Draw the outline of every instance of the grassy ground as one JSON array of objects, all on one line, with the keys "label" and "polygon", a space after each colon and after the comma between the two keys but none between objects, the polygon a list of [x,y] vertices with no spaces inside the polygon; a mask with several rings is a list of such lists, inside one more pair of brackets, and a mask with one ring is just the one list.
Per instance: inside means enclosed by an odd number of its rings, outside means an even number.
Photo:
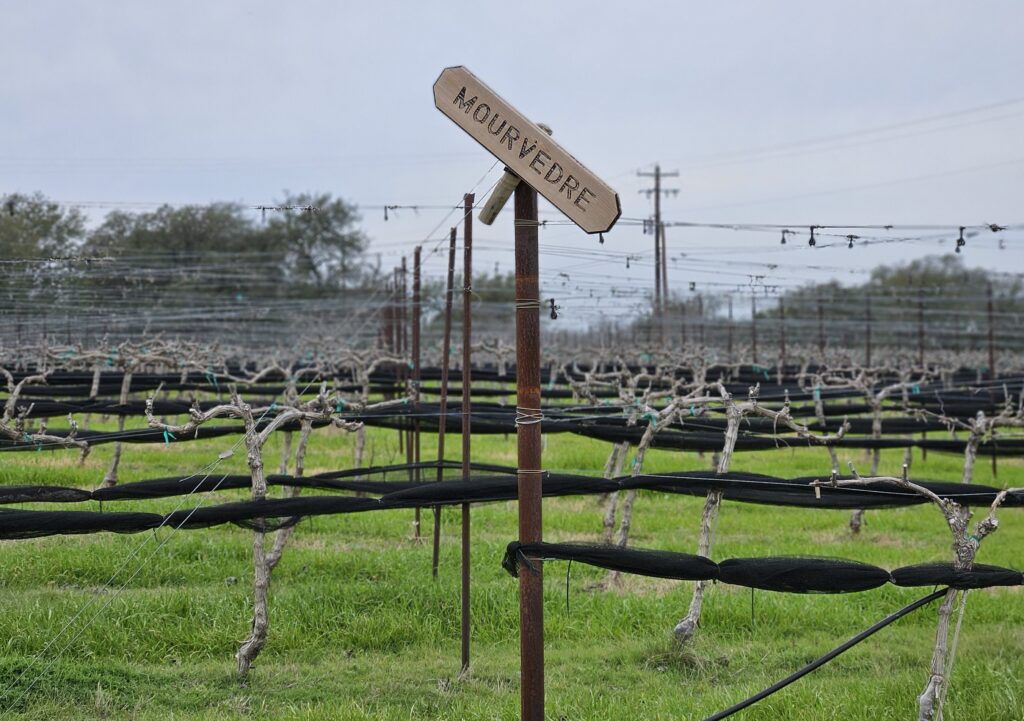
[{"label": "grassy ground", "polygon": [[[444,511],[441,578],[431,581],[429,545],[412,541],[412,511],[369,513],[311,519],[301,524],[273,577],[269,642],[245,688],[233,679],[233,653],[248,630],[251,533],[234,527],[121,536],[109,533],[0,543],[0,719],[513,719],[518,717],[517,584],[499,566],[505,544],[516,536],[515,503],[497,503],[473,508],[473,673],[459,678],[458,513]],[[706,601],[703,629],[694,647],[682,653],[672,646],[671,628],[686,611],[691,585],[629,576],[618,590],[594,590],[603,573],[573,564],[567,608],[565,563],[550,563],[546,575],[547,710],[551,719],[701,719],[773,682],[930,589],[886,589],[836,596],[774,594],[718,585]],[[938,512],[929,507],[871,512],[859,538],[846,531],[847,512],[786,509],[726,503],[712,557],[807,554],[847,557],[889,567],[950,557],[950,537]],[[916,719],[916,696],[924,686],[934,633],[935,605],[895,624],[816,673],[738,716],[744,719]],[[1000,720],[1024,718],[1024,595],[1019,588],[971,592],[945,719]],[[633,535],[636,546],[694,551],[702,499],[647,492],[638,500]],[[97,448],[81,469],[69,453],[4,455],[0,460],[0,483],[42,483],[96,487],[110,456],[110,446]],[[121,481],[188,472],[211,462],[234,438],[158,446],[126,446]],[[596,540],[602,510],[593,497],[545,501],[545,533],[548,540]],[[734,469],[785,475],[827,473],[827,456],[819,448],[736,455]],[[601,472],[609,446],[566,434],[547,438],[546,468]],[[986,542],[978,561],[1020,567],[1024,522],[1018,510],[1006,509],[1001,529]],[[352,439],[334,431],[315,434],[307,465],[310,473],[350,466]],[[925,462],[915,455],[914,477],[959,480],[959,458],[931,453]],[[474,458],[513,464],[515,439],[496,436],[474,438]],[[688,454],[655,451],[648,455],[647,470],[697,469],[711,462]],[[997,482],[986,463],[979,464],[977,482],[1020,485],[1021,463],[1001,460]],[[375,462],[401,461],[393,433],[370,432]],[[167,510],[198,499],[107,504],[105,510]],[[903,452],[885,453],[881,470],[896,473]],[[242,452],[218,468],[244,471]],[[279,445],[267,450],[267,467],[275,469]],[[50,647],[47,643],[69,624],[72,631]],[[860,451],[844,455],[868,467]],[[430,457],[433,439],[425,438],[424,457]]]}]

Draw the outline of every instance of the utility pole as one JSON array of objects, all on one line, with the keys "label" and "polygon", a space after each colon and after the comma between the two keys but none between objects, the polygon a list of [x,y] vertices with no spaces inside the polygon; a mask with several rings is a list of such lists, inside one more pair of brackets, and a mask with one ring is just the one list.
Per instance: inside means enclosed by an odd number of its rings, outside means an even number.
[{"label": "utility pole", "polygon": [[663,224],[661,218],[661,195],[678,194],[678,189],[662,189],[661,184],[662,178],[679,176],[678,171],[662,171],[659,164],[655,164],[653,172],[638,171],[638,176],[653,178],[654,188],[643,189],[639,191],[649,197],[654,196],[654,224],[653,229],[655,237],[655,289],[653,309],[653,316],[658,319],[659,341],[663,342],[663,337],[661,316],[664,311],[664,304],[668,296],[668,290],[665,284],[667,277],[664,267],[665,260]]}]

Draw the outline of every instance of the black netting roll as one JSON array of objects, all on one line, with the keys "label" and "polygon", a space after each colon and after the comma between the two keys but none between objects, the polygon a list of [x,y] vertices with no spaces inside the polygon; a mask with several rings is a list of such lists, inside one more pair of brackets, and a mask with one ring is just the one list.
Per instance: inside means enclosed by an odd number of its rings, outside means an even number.
[{"label": "black netting roll", "polygon": [[0,488],[0,504],[28,503],[33,502],[80,502],[93,499],[92,492],[73,488],[53,486],[6,486]]},{"label": "black netting roll", "polygon": [[84,534],[104,531],[132,533],[159,527],[165,521],[161,514],[121,512],[115,513],[98,513],[83,511],[16,511],[0,510],[0,526],[3,530],[2,539],[22,539],[47,536],[57,534]]},{"label": "black netting roll", "polygon": [[[378,499],[354,497],[325,497],[321,496],[269,499],[228,503],[173,512],[167,515],[168,525],[189,529],[204,528],[226,523],[244,524],[255,520],[258,525],[267,523],[267,519],[287,519],[309,516],[359,512],[381,509]],[[283,520],[274,526],[288,525],[294,521]]]},{"label": "black netting roll", "polygon": [[794,557],[728,559],[719,564],[719,580],[725,583],[766,590],[799,593],[841,593],[867,590],[879,587],[890,581],[890,574],[885,570],[872,565],[843,559]]},{"label": "black netting roll", "polygon": [[960,589],[975,589],[996,586],[1015,586],[1024,584],[1024,574],[1018,571],[996,566],[977,564],[970,570],[956,570],[951,563],[927,563],[898,568],[892,572],[892,582],[899,586],[947,586]]},{"label": "black netting roll", "polygon": [[[405,489],[386,494],[382,499],[389,507],[438,505],[468,502],[483,502],[513,500],[517,498],[517,477],[506,475],[502,476],[476,476],[468,480],[454,480],[437,483],[418,484]],[[619,482],[614,479],[545,472],[542,477],[543,493],[545,497],[596,494],[611,492],[620,488]]]},{"label": "black netting roll", "polygon": [[592,544],[561,544],[549,543],[523,544],[514,541],[508,545],[502,566],[516,576],[518,563],[525,563],[524,558],[537,557],[561,560],[571,560],[617,571],[656,577],[683,580],[707,580],[715,578],[718,572],[718,564],[703,556],[661,551],[622,548],[615,546]]},{"label": "black netting roll", "polygon": [[[701,496],[712,490],[722,491],[724,499],[765,504],[814,508],[874,508],[903,506],[926,503],[925,497],[895,484],[883,482],[847,487],[820,486],[817,493],[810,484],[823,476],[786,479],[759,474],[736,472],[717,474],[704,470],[620,477],[615,479],[545,472],[543,479],[544,497],[606,493],[617,490],[644,489],[669,493]],[[359,491],[382,495],[390,507],[509,500],[517,498],[515,469],[476,463],[473,468],[498,474],[435,483],[437,464],[412,464],[328,472],[300,478],[273,474],[267,476],[267,485],[286,485],[342,491]],[[154,498],[250,487],[251,481],[247,474],[216,475],[157,478],[88,491],[51,486],[0,487],[0,504],[40,501],[70,502]],[[919,484],[945,498],[967,506],[990,505],[1001,490],[977,484],[960,484],[919,480]],[[418,473],[421,481],[397,480],[383,481],[343,480],[390,473],[407,478]],[[1012,491],[1002,502],[1003,507],[1024,506],[1024,491]]]},{"label": "black netting roll", "polygon": [[[226,490],[252,487],[251,475],[229,474],[217,474],[215,475],[196,475],[176,477],[158,478],[142,481],[120,484],[110,487],[96,489],[91,494],[91,499],[99,501],[109,501],[127,499],[149,499],[203,493],[219,490]],[[272,484],[272,475],[266,479],[268,484]]]}]

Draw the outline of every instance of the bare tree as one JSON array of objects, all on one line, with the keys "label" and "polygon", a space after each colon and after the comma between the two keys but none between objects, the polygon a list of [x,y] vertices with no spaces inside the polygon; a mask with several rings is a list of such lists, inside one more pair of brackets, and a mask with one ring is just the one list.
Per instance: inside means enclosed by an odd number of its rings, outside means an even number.
[{"label": "bare tree", "polygon": [[[860,477],[851,463],[853,479],[843,480],[815,481],[810,485],[818,487],[831,485],[836,487],[865,485],[877,483],[893,483],[927,498],[941,511],[953,537],[953,568],[958,571],[968,571],[972,569],[981,541],[999,528],[995,512],[1014,489],[1003,490],[995,498],[986,517],[976,523],[973,533],[969,533],[969,525],[972,515],[971,508],[939,496],[932,491],[908,480],[906,466],[902,477]],[[928,682],[918,699],[919,709],[919,721],[941,721],[943,706],[953,665],[959,622],[950,642],[950,621],[959,596],[961,616],[968,591],[950,588],[939,608],[936,638],[929,670]]]},{"label": "bare tree", "polygon": [[[356,430],[361,424],[347,421],[337,413],[338,403],[336,398],[329,396],[324,383],[315,399],[294,407],[279,406],[254,409],[239,397],[236,389],[232,386],[230,403],[216,406],[205,412],[196,407],[191,410],[189,422],[181,425],[168,425],[157,420],[153,414],[153,397],[147,399],[147,421],[151,427],[178,434],[194,433],[203,423],[218,417],[240,418],[245,426],[244,440],[252,483],[251,499],[259,501],[266,498],[267,488],[261,449],[273,432],[288,424],[299,422],[301,427],[299,447],[297,451],[297,473],[301,466],[312,425],[317,422],[324,422],[347,431]],[[279,561],[290,532],[281,535],[284,529],[279,530],[272,547],[268,553],[265,543],[265,531],[258,525],[253,531],[254,599],[252,628],[249,636],[241,645],[236,655],[238,676],[242,681],[246,678],[252,663],[265,645],[268,626],[267,595],[272,570]],[[271,419],[260,428],[261,421],[273,413]]]},{"label": "bare tree", "polygon": [[0,368],[0,374],[5,378],[8,394],[0,421],[0,434],[14,441],[35,444],[39,447],[46,445],[55,445],[67,448],[78,448],[83,462],[90,449],[88,442],[77,439],[78,426],[70,413],[68,417],[70,432],[64,436],[55,436],[47,433],[46,419],[41,420],[39,430],[29,430],[27,420],[33,408],[32,404],[25,406],[19,406],[19,398],[26,385],[45,384],[48,372],[26,376],[16,383],[12,374],[4,368]]},{"label": "bare tree", "polygon": [[[853,387],[861,391],[872,410],[872,439],[879,440],[882,436],[882,420],[885,401],[893,394],[901,392],[906,403],[908,389],[919,386],[927,380],[927,374],[922,372],[917,380],[910,380],[910,371],[901,372],[901,381],[878,388],[878,370],[862,369],[850,382]],[[863,524],[864,509],[857,509],[852,512],[849,524],[850,529],[853,534],[859,533]],[[871,475],[877,475],[879,467],[881,451],[877,447],[872,450]]]},{"label": "bare tree", "polygon": [[981,443],[993,441],[997,436],[999,426],[1019,428],[1024,426],[1024,394],[1020,399],[1015,409],[1009,394],[1004,388],[1005,399],[1004,406],[996,415],[988,416],[980,409],[974,417],[966,421],[942,414],[937,414],[921,411],[918,415],[935,417],[946,424],[951,433],[961,430],[967,431],[968,435],[965,445],[963,466],[962,483],[968,484],[972,482],[977,453]]},{"label": "bare tree", "polygon": [[[791,416],[788,395],[781,411],[775,411],[760,405],[758,400],[760,385],[749,388],[747,402],[736,404],[721,382],[716,384],[727,414],[727,425],[724,442],[717,469],[718,474],[728,473],[739,432],[739,426],[745,417],[753,415],[771,419],[777,428],[780,424],[795,432],[802,439],[813,445],[830,446],[841,441],[848,429],[846,421],[835,435],[815,435],[805,425],[795,422]],[[679,644],[686,644],[695,637],[700,621],[704,596],[708,584],[704,581],[697,581],[687,614],[674,628],[673,632]],[[722,499],[722,491],[712,490],[707,493],[702,513],[701,527],[698,545],[698,555],[709,557],[713,540],[713,535]]]}]

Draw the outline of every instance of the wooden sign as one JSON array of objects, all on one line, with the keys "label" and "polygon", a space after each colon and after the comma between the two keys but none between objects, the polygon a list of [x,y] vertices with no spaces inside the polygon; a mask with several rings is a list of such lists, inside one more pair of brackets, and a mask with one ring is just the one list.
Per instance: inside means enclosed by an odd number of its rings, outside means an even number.
[{"label": "wooden sign", "polygon": [[544,131],[517,111],[463,66],[446,68],[433,86],[436,107],[489,151],[509,169],[560,210],[587,233],[607,232],[615,224],[621,213],[618,194],[558,144]]}]

